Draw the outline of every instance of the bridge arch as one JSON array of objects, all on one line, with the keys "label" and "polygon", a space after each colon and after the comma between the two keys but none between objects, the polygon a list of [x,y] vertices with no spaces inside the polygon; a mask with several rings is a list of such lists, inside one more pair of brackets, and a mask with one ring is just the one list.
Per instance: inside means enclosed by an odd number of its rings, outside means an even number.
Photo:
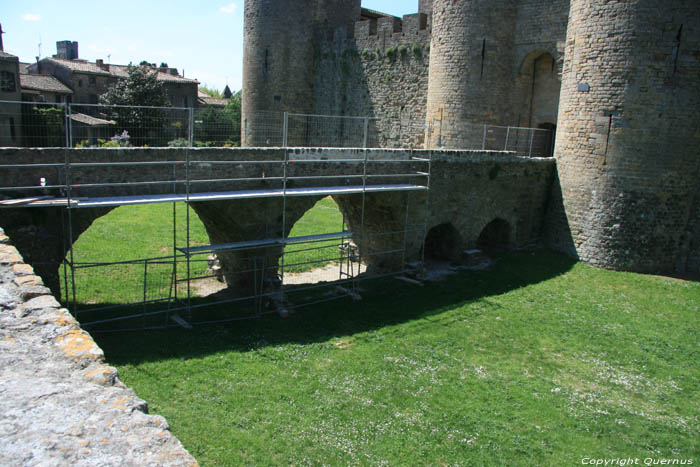
[{"label": "bridge arch", "polygon": [[463,249],[463,243],[462,238],[459,232],[451,222],[445,222],[435,226],[428,230],[425,240],[424,246],[425,250],[425,257],[429,259],[455,261],[460,259]]},{"label": "bridge arch", "polygon": [[489,250],[508,250],[512,245],[514,237],[512,230],[511,224],[507,221],[499,217],[497,217],[485,225],[478,236],[476,243],[477,248],[488,251]]}]

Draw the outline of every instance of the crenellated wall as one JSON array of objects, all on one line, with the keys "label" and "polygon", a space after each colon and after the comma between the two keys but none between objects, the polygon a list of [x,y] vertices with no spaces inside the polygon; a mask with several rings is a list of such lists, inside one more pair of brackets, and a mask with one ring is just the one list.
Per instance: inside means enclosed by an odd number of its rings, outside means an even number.
[{"label": "crenellated wall", "polygon": [[[367,116],[379,119],[376,123],[377,143],[381,146],[402,146],[423,147],[424,132],[414,127],[423,122],[425,113],[430,55],[430,32],[427,28],[426,14],[405,15],[402,20],[390,17],[357,22],[354,26],[354,33],[346,28],[336,30],[332,41],[325,42],[319,48],[316,77],[314,84],[314,114],[331,115]],[[413,122],[414,128],[400,128],[400,119]]]}]

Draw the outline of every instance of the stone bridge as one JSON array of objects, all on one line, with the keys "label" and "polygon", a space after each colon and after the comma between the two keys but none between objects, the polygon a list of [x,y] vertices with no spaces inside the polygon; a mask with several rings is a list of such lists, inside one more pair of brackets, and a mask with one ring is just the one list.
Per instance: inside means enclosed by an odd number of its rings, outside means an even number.
[{"label": "stone bridge", "polygon": [[[372,260],[371,252],[385,248],[386,237],[372,234],[404,229],[405,219],[427,219],[427,240],[422,233],[407,243],[409,257],[418,255],[425,244],[426,254],[453,259],[480,242],[495,243],[508,249],[536,243],[541,237],[555,166],[554,159],[520,158],[508,152],[423,150],[299,148],[193,148],[26,149],[0,148],[2,204],[0,223],[21,253],[54,292],[59,294],[58,267],[72,244],[97,219],[119,205],[188,200],[205,226],[212,245],[287,236],[295,222],[321,198],[330,193],[344,215],[351,232],[363,231],[368,240],[361,243],[370,267],[383,268],[382,260]],[[236,253],[226,253],[221,257],[228,286],[246,286],[233,280]],[[72,238],[68,239],[66,200],[71,199],[70,221]],[[427,185],[430,168],[429,191],[419,189]],[[279,196],[284,187],[288,196]],[[27,198],[37,198],[27,205]],[[280,251],[271,254],[278,259]]]}]

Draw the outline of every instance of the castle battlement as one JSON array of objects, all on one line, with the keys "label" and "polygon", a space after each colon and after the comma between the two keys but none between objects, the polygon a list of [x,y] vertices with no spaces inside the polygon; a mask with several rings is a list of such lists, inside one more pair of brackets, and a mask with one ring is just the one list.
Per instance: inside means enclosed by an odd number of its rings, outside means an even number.
[{"label": "castle battlement", "polygon": [[427,17],[426,13],[416,13],[414,14],[404,15],[401,19],[389,16],[373,19],[358,21],[354,23],[354,38],[358,41],[368,41],[374,39],[390,37],[392,42],[396,43],[408,41],[425,36],[429,37]]}]

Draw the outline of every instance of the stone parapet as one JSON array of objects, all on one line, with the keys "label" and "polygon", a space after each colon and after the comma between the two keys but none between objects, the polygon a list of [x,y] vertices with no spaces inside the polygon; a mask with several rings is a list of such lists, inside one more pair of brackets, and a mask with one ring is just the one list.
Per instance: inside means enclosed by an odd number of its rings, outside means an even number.
[{"label": "stone parapet", "polygon": [[148,404],[119,381],[117,370],[105,363],[103,352],[67,310],[59,304],[30,266],[23,263],[23,259],[0,227],[0,394],[0,465],[141,465],[197,466],[197,462],[170,432],[166,421],[162,416],[148,415]]}]

